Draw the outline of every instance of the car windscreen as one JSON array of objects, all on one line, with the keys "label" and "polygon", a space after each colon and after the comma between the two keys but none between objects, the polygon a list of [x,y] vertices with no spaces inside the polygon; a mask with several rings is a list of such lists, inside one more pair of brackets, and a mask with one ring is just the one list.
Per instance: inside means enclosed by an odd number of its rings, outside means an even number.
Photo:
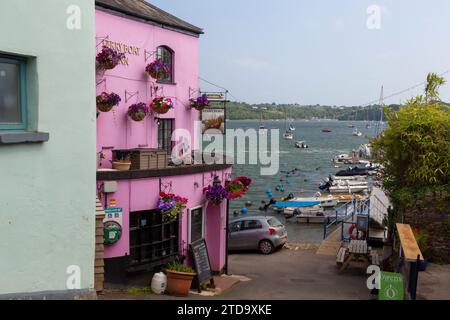
[{"label": "car windscreen", "polygon": [[267,223],[270,225],[268,226],[275,227],[282,227],[283,225],[278,219],[274,218],[271,218],[267,220]]}]

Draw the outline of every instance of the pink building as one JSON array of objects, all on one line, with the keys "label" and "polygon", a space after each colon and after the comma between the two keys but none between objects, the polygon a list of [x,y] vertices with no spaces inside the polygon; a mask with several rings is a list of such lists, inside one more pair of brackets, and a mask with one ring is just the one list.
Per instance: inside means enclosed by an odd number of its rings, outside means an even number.
[{"label": "pink building", "polygon": [[[150,270],[171,260],[177,255],[189,257],[188,249],[189,243],[202,238],[206,239],[213,270],[222,273],[226,265],[226,237],[227,205],[225,200],[220,206],[208,206],[203,194],[203,188],[211,184],[215,175],[225,182],[231,175],[231,165],[170,165],[162,169],[119,171],[110,171],[113,150],[141,148],[162,149],[169,153],[172,145],[171,138],[172,131],[179,128],[188,130],[194,135],[194,121],[200,118],[200,112],[189,108],[189,99],[197,96],[199,89],[199,38],[202,30],[140,0],[97,0],[96,20],[97,52],[101,51],[103,44],[127,55],[116,68],[97,76],[97,92],[115,92],[121,97],[121,104],[110,112],[100,113],[97,119],[97,151],[105,157],[99,160],[99,169],[97,173],[98,188],[102,203],[108,209],[109,219],[120,223],[122,228],[120,239],[115,243],[105,247],[105,272],[106,280],[116,281],[125,277],[127,273],[140,270]],[[132,121],[127,115],[128,108],[132,103],[143,102],[149,104],[155,96],[171,97],[175,107],[165,115],[151,115],[141,122]],[[156,208],[160,192],[173,193],[188,199],[187,209],[176,222],[164,224]],[[171,68],[167,76],[157,81],[145,74],[145,66],[158,58],[164,60]]]}]

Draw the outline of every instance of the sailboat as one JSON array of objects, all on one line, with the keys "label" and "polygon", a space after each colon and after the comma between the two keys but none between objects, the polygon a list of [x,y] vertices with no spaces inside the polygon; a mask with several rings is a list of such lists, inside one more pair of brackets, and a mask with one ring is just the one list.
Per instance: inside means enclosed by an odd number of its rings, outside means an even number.
[{"label": "sailboat", "polygon": [[287,114],[285,111],[285,121],[286,131],[283,136],[285,138],[283,139],[289,140],[293,140],[294,138],[294,134],[290,129],[290,127],[288,130],[287,118]]},{"label": "sailboat", "polygon": [[293,124],[292,121],[292,119],[289,125],[289,130],[292,132],[296,130],[296,129]]},{"label": "sailboat", "polygon": [[261,109],[260,117],[259,134],[262,135],[266,135],[268,131],[268,129],[263,125],[262,120],[263,115],[262,117],[262,110],[264,109]]}]

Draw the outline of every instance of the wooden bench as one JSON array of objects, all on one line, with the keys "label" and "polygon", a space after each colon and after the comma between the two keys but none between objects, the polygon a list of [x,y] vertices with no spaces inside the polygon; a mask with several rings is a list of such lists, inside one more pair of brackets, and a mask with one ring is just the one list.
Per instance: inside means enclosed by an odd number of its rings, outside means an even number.
[{"label": "wooden bench", "polygon": [[342,265],[344,263],[346,254],[347,252],[347,248],[341,247],[338,252],[336,261],[337,265]]}]

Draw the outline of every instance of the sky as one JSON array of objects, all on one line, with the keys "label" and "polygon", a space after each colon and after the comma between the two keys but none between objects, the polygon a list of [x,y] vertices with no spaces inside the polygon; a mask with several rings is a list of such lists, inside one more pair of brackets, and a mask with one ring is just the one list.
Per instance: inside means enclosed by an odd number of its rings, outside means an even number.
[{"label": "sky", "polygon": [[[200,37],[200,77],[229,89],[233,100],[251,103],[288,103],[334,105],[363,105],[379,99],[382,84],[385,97],[414,86],[425,80],[428,72],[443,73],[450,69],[450,1],[446,0],[313,0],[148,0],[149,2],[178,17],[204,29],[205,34]],[[400,103],[423,92],[423,85],[388,99],[384,103]],[[449,83],[441,88],[441,99],[450,102],[450,73],[444,75]],[[211,86],[201,81],[202,90],[212,90]]]}]

